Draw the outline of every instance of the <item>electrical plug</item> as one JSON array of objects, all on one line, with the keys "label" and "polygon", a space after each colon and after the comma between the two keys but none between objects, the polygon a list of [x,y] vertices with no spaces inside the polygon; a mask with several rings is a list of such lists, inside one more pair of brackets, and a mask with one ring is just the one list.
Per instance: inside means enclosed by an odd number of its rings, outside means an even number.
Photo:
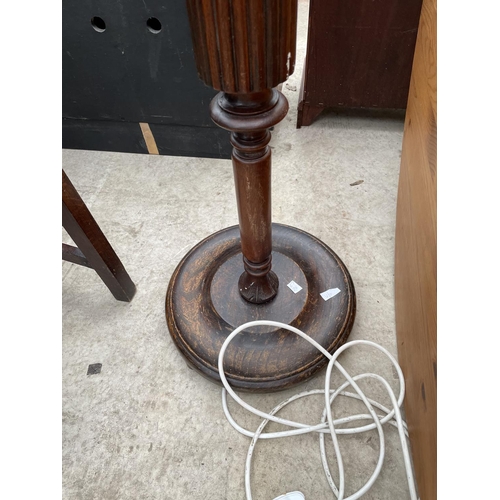
[{"label": "electrical plug", "polygon": [[293,491],[295,492],[290,492],[275,498],[274,500],[305,500],[305,497],[301,492],[297,491]]}]

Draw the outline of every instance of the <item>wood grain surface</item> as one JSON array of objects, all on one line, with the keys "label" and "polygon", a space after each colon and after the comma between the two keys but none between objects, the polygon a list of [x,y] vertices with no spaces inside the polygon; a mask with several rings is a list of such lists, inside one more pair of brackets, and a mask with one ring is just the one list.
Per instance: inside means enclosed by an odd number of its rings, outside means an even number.
[{"label": "wood grain surface", "polygon": [[[217,364],[219,351],[225,339],[237,327],[246,322],[261,319],[279,321],[301,329],[332,353],[347,340],[355,318],[356,302],[354,286],[349,273],[340,259],[328,246],[310,234],[289,226],[273,224],[273,268],[281,283],[274,300],[265,304],[255,304],[247,301],[239,294],[238,279],[243,269],[241,248],[238,225],[225,229],[208,237],[193,248],[182,260],[172,275],[166,297],[166,319],[172,339],[189,364],[210,380],[220,383]],[[329,361],[305,340],[288,331],[271,327],[254,327],[235,338],[226,351],[224,367],[229,383],[235,388],[255,392],[269,392],[289,388],[308,379]],[[342,292],[325,302],[320,293],[337,286]],[[303,288],[296,294],[286,285],[293,280]]]},{"label": "wood grain surface", "polygon": [[437,285],[436,178],[437,121],[436,100],[436,0],[424,0],[422,10],[411,79],[403,143],[397,207],[395,264],[395,295],[397,338],[399,360],[405,376],[407,387],[405,407],[418,486],[421,500],[434,500],[437,496],[437,349],[436,341],[437,327]]}]

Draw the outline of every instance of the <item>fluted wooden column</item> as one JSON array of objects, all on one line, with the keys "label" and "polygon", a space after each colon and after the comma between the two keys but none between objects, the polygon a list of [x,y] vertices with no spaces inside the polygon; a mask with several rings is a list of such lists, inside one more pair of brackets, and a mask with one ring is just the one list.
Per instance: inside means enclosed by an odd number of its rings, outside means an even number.
[{"label": "fluted wooden column", "polygon": [[[288,101],[276,88],[293,73],[295,60],[297,0],[187,0],[195,56],[200,79],[220,92],[210,104],[211,117],[216,124],[231,132],[232,158],[240,227],[228,228],[208,237],[189,252],[180,263],[172,276],[166,298],[166,318],[173,340],[190,365],[212,380],[219,380],[217,369],[218,352],[227,334],[244,322],[256,319],[271,319],[309,329],[309,333],[331,351],[343,343],[349,334],[355,316],[355,298],[352,280],[339,258],[319,240],[295,228],[271,223],[271,150],[268,145],[271,138],[269,129],[279,123],[288,113]],[[225,367],[229,382],[241,389],[260,391],[283,389],[306,379],[324,365],[326,358],[285,330],[256,327],[241,335],[228,347]],[[344,287],[344,294],[328,304],[317,300],[327,280]],[[299,284],[302,290],[295,294],[287,285],[292,280]]]}]

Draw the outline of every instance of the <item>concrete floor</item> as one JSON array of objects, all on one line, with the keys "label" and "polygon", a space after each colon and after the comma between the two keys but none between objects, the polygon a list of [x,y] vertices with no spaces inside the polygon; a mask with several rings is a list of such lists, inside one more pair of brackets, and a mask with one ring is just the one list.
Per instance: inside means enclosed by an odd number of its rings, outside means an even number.
[{"label": "concrete floor", "polygon": [[[224,160],[64,150],[61,163],[137,285],[137,294],[130,304],[117,302],[92,270],[63,262],[63,495],[65,499],[244,499],[244,462],[250,440],[231,429],[221,409],[220,389],[187,368],[170,339],[164,318],[164,299],[170,276],[182,256],[202,238],[237,221],[231,162]],[[396,355],[393,279],[395,212],[403,126],[402,120],[341,117],[325,113],[312,126],[295,130],[296,112],[306,39],[307,2],[300,2],[297,69],[282,89],[290,103],[290,113],[273,133],[273,220],[301,228],[320,238],[341,257],[351,272],[357,291],[358,311],[351,338],[377,341]],[[310,435],[259,443],[254,459],[253,498],[269,500],[288,491],[301,490],[308,500],[332,497],[322,470],[317,436]],[[361,486],[373,472],[378,454],[378,439],[375,432],[341,439],[347,476],[346,491],[348,495]],[[409,499],[397,430],[388,428],[386,464],[377,482],[364,499]],[[398,386],[391,366],[362,348],[341,358],[351,374],[374,370]],[[322,399],[288,408],[282,415],[308,423],[319,422]],[[244,396],[253,405],[266,410],[298,390],[294,389],[278,394]],[[256,429],[260,421],[234,406],[234,415],[242,425]],[[379,387],[365,384],[374,398],[389,405],[388,398]],[[335,415],[362,409],[357,403],[344,401]],[[299,389],[323,387],[323,372]],[[102,363],[101,374],[87,376],[88,364]]]}]

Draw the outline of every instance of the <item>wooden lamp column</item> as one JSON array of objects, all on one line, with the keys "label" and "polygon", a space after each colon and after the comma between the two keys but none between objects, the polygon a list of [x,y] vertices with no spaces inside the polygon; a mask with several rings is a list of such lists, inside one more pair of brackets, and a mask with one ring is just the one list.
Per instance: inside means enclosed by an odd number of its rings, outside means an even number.
[{"label": "wooden lamp column", "polygon": [[[297,0],[187,0],[196,61],[200,78],[207,84],[221,91],[210,104],[211,117],[216,124],[231,132],[232,158],[238,207],[239,225],[215,233],[196,245],[182,260],[172,275],[166,298],[166,319],[173,340],[190,365],[212,380],[220,382],[217,367],[218,352],[228,334],[242,323],[257,319],[269,319],[298,326],[331,352],[344,343],[351,330],[355,314],[355,292],[349,273],[337,255],[317,238],[293,227],[271,223],[271,157],[269,128],[280,122],[288,112],[288,101],[275,87],[294,72]],[[284,389],[308,379],[328,361],[307,342],[292,333],[271,327],[254,327],[236,337],[226,352],[225,369],[229,382],[240,390],[267,391]],[[334,287],[341,288],[341,293],[326,302],[320,296],[321,292]],[[303,288],[296,294],[286,285],[293,280]]]}]

